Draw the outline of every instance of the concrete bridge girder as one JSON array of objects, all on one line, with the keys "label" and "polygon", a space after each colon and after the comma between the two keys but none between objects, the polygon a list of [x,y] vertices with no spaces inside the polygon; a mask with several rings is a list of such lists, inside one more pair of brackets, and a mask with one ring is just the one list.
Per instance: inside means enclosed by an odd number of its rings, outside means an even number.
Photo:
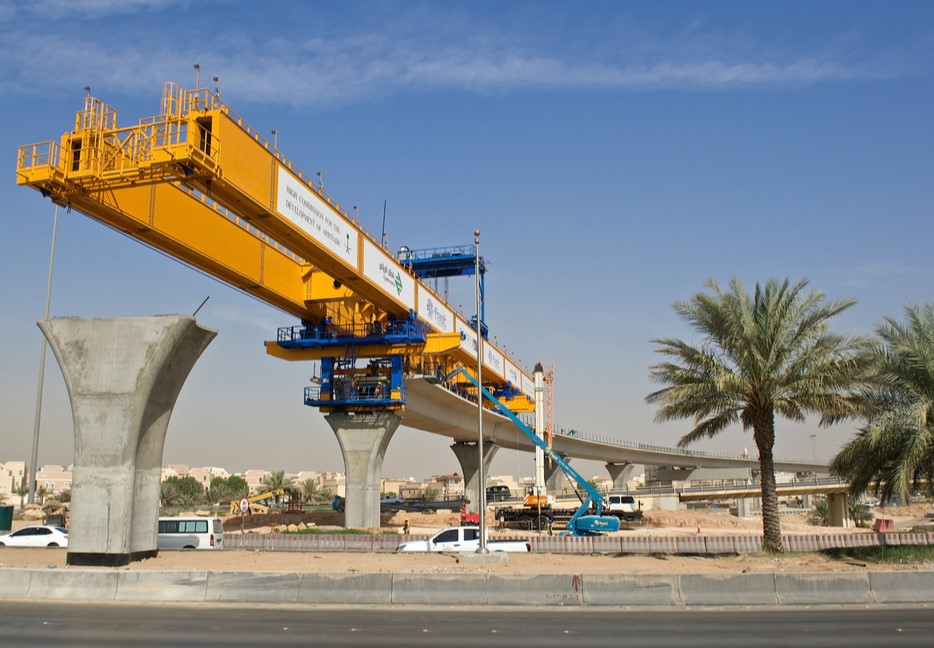
[{"label": "concrete bridge girder", "polygon": [[68,564],[118,566],[157,554],[157,523],[160,498],[162,458],[167,427],[180,390],[198,358],[218,331],[200,326],[192,316],[161,316],[157,317],[88,319],[71,318],[44,320],[38,323],[59,363],[70,398],[74,424],[75,448]]}]

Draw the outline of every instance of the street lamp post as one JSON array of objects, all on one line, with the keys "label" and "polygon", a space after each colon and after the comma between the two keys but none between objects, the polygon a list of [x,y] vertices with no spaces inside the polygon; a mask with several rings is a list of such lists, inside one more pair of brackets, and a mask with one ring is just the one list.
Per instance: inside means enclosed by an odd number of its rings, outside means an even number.
[{"label": "street lamp post", "polygon": [[[28,503],[34,504],[36,492],[36,478],[38,466],[38,454],[45,366],[47,342],[44,336],[42,336],[41,343],[40,361],[34,425],[34,431],[32,449],[30,460]],[[44,319],[49,319],[52,283],[59,208],[56,204],[54,215],[47,288],[47,294],[45,306]]]},{"label": "street lamp post", "polygon": [[476,306],[477,366],[477,373],[478,437],[479,466],[478,485],[479,521],[479,545],[476,553],[484,554],[488,553],[485,534],[485,514],[486,504],[484,458],[482,373],[483,357],[483,337],[481,331],[481,320],[482,304],[480,284],[480,264],[479,241],[480,231],[475,229],[475,282]]},{"label": "street lamp post", "polygon": [[812,458],[814,463],[818,463],[816,461],[816,444],[815,440],[817,435],[813,433],[809,435],[811,440],[812,440]]}]

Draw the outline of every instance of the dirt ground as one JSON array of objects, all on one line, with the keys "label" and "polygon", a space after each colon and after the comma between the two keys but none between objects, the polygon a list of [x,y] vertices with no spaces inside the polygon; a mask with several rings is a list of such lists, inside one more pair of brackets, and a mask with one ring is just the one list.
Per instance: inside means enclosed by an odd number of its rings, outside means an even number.
[{"label": "dirt ground", "polygon": [[[509,554],[507,564],[459,563],[457,555],[418,554],[308,553],[240,551],[161,551],[156,558],[136,562],[118,569],[147,570],[271,571],[344,573],[359,572],[418,573],[457,573],[480,572],[508,574],[557,573],[671,574],[676,573],[716,574],[749,573],[934,569],[934,563],[874,565],[854,560],[834,560],[820,554],[792,554],[775,557],[762,554],[716,557],[706,556]],[[761,534],[761,520],[735,518],[724,512],[694,511],[647,511],[644,523],[619,532],[623,534],[650,535],[683,535],[700,533],[704,535]],[[3,548],[0,552],[0,568],[20,567],[73,569],[66,565],[66,551],[62,549],[25,549]],[[428,534],[459,522],[456,513],[400,513],[383,516],[382,529],[400,529],[407,516],[413,534]],[[324,529],[342,524],[342,513],[314,513],[299,517],[282,515],[243,520],[246,532],[275,533],[269,523],[302,522]],[[886,510],[885,517],[893,519],[897,530],[931,522],[928,504]],[[860,533],[866,530],[816,527],[807,524],[804,515],[785,515],[782,520],[783,533]],[[240,533],[238,518],[224,522],[228,533]],[[530,534],[513,530],[504,532],[512,536]]]}]

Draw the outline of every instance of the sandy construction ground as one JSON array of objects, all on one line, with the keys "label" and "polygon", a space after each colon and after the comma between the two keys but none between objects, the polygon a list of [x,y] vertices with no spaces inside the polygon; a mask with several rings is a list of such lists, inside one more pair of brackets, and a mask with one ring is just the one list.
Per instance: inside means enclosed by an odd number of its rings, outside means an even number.
[{"label": "sandy construction ground", "polygon": [[[685,573],[715,574],[811,571],[845,571],[934,569],[934,563],[874,565],[850,559],[835,560],[819,554],[792,554],[775,557],[762,554],[718,557],[698,556],[525,554],[509,554],[507,564],[459,562],[457,555],[418,554],[307,553],[243,551],[161,551],[156,558],[136,562],[118,569],[147,570],[269,571],[346,573],[353,572],[424,573],[457,573],[480,572],[509,574],[556,573],[658,574]],[[683,535],[700,533],[706,535],[761,534],[761,521],[735,518],[724,513],[688,511],[648,511],[644,524],[619,532],[623,534]],[[0,548],[0,568],[25,567],[52,569],[75,569],[66,565],[66,551],[62,549],[26,549]],[[457,514],[397,514],[383,517],[383,530],[400,528],[405,518],[409,519],[412,534],[426,534],[457,523]],[[804,516],[792,515],[783,518],[783,533],[858,533],[866,530],[813,527],[805,523]],[[925,506],[886,512],[902,529],[924,521]],[[247,532],[274,532],[268,524],[294,520],[281,515],[270,520],[257,517],[242,524]],[[339,513],[307,514],[304,520],[325,529],[342,521]],[[224,523],[229,533],[239,533],[239,519]],[[525,535],[529,532],[509,531],[510,536]]]}]

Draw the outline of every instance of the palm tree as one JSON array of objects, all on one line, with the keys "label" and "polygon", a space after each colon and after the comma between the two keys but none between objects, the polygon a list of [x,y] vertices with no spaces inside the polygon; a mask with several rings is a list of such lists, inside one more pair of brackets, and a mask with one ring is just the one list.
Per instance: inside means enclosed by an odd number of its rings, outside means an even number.
[{"label": "palm tree", "polygon": [[286,487],[285,470],[277,470],[269,473],[264,476],[261,481],[264,487],[270,491],[280,489]]},{"label": "palm tree", "polygon": [[906,502],[911,489],[926,480],[929,488],[934,484],[934,304],[909,306],[905,308],[906,323],[902,324],[887,317],[876,329],[883,344],[875,349],[874,356],[878,363],[878,384],[865,395],[869,409],[866,426],[832,461],[832,471],[850,482],[852,492],[861,493],[872,485],[885,501],[898,494]]},{"label": "palm tree", "polygon": [[815,290],[805,295],[806,279],[793,284],[771,280],[762,287],[757,283],[751,298],[739,279],[733,279],[727,292],[710,278],[705,285],[709,292],[697,293],[690,301],[674,303],[675,311],[694,329],[705,336],[700,347],[672,338],[656,339],[657,351],[673,359],[649,367],[652,380],[668,386],[645,397],[647,402],[660,404],[656,422],[693,418],[694,428],[679,440],[679,448],[712,436],[739,422],[745,431],[751,429],[758,450],[763,516],[764,550],[775,552],[783,551],[775,481],[773,455],[776,413],[793,421],[804,421],[808,414],[822,414],[822,424],[829,424],[859,413],[855,392],[865,387],[867,339],[830,334],[827,322],[856,302],[840,300],[825,303],[825,295]]}]

